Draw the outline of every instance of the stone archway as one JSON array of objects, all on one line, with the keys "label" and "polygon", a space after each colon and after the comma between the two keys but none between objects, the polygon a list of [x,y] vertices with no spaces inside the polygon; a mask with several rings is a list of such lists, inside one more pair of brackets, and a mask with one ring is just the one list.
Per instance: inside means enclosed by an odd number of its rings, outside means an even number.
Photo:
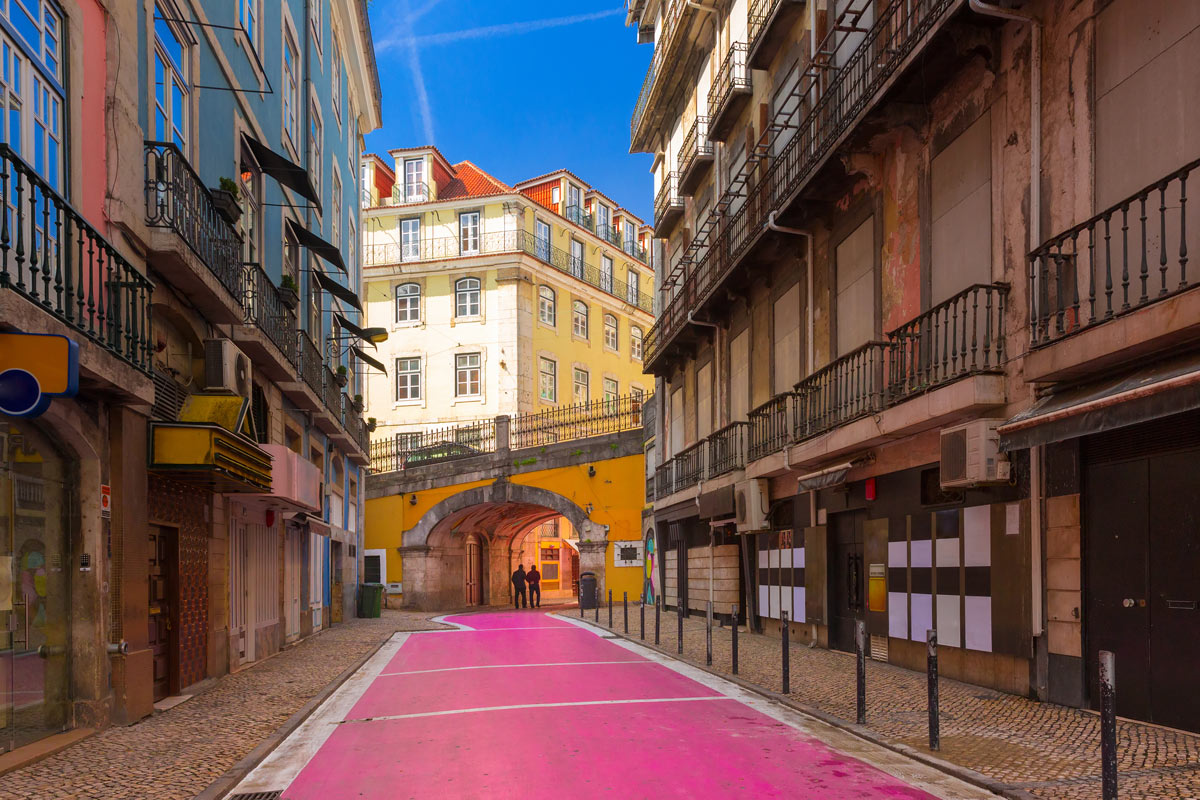
[{"label": "stone archway", "polygon": [[593,571],[603,584],[608,528],[590,520],[586,511],[567,498],[549,490],[499,479],[492,484],[463,491],[449,497],[430,508],[414,526],[403,534],[403,544],[398,550],[404,562],[405,605],[423,609],[456,608],[467,604],[463,576],[467,556],[466,543],[469,537],[486,537],[491,563],[484,577],[485,603],[502,603],[508,599],[508,554],[513,538],[533,525],[562,515],[579,534],[580,569]]}]

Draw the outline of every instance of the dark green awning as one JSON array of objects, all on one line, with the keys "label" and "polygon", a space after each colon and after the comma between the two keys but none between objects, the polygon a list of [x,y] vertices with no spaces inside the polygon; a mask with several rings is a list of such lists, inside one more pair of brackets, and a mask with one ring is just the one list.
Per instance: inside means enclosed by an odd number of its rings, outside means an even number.
[{"label": "dark green awning", "polygon": [[319,212],[322,209],[318,194],[306,169],[296,164],[268,147],[249,134],[243,133],[243,139],[261,170],[281,184],[293,190],[314,204]]},{"label": "dark green awning", "polygon": [[386,375],[387,371],[385,367],[382,363],[366,354],[357,346],[352,346],[351,349],[354,354],[363,362],[375,368],[382,373]]},{"label": "dark green awning", "polygon": [[289,218],[287,224],[290,231],[300,244],[332,265],[336,267],[344,274],[348,274],[346,267],[339,248],[315,234],[300,224]]},{"label": "dark green awning", "polygon": [[339,284],[320,270],[309,270],[312,277],[322,289],[359,311],[364,311],[357,295],[349,289]]},{"label": "dark green awning", "polygon": [[366,331],[362,328],[351,322],[343,315],[339,314],[335,314],[335,318],[341,328],[347,331],[357,337],[365,343],[371,344],[373,348],[377,349],[377,345],[369,339]]}]

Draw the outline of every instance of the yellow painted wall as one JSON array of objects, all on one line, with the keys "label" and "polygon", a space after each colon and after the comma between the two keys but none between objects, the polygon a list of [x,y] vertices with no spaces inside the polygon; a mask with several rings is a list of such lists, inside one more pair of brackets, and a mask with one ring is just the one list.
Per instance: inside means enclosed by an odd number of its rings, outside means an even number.
[{"label": "yellow painted wall", "polygon": [[[582,463],[568,467],[519,474],[509,478],[512,483],[549,490],[561,495],[582,508],[592,505],[591,520],[609,527],[609,542],[641,540],[641,512],[644,505],[644,455],[638,454],[620,458]],[[364,527],[364,549],[387,549],[387,582],[402,581],[402,562],[395,549],[401,545],[403,532],[413,528],[430,508],[454,494],[481,486],[490,485],[493,481],[476,481],[420,491],[415,506],[410,503],[410,495],[394,496],[367,500]],[[624,590],[632,597],[640,596],[642,570],[638,567],[613,567],[614,548],[610,546],[607,558],[605,583],[618,600]],[[596,475],[590,478],[587,473],[589,465],[596,467]]]}]

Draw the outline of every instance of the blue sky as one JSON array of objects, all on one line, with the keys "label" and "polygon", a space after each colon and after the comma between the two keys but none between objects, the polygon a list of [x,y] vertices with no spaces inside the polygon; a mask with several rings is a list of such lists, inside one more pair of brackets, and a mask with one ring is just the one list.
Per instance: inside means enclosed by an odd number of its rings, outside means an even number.
[{"label": "blue sky", "polygon": [[651,220],[652,190],[649,154],[629,155],[629,119],[652,53],[650,45],[637,45],[634,29],[625,27],[622,1],[574,2],[567,0],[533,0],[512,4],[498,0],[371,0],[370,14],[383,95],[383,129],[367,137],[367,149],[382,154],[394,147],[436,144],[452,163],[467,159],[509,184],[565,166],[646,221]]}]

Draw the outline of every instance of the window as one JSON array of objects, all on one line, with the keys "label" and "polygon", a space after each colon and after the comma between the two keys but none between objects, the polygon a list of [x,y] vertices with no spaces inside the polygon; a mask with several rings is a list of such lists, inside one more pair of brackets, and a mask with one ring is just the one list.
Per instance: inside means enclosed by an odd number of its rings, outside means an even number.
[{"label": "window", "polygon": [[611,217],[611,211],[607,206],[597,203],[597,231],[602,238],[610,239]]},{"label": "window", "polygon": [[322,48],[322,2],[319,0],[311,0],[308,4],[309,8],[309,21],[314,43],[318,51]]},{"label": "window", "polygon": [[290,276],[298,288],[299,284],[299,270],[300,248],[298,242],[289,227],[285,224],[284,229],[283,258],[283,274]]},{"label": "window", "polygon": [[630,268],[627,273],[627,302],[632,305],[637,306],[640,298],[640,273]]},{"label": "window", "polygon": [[322,320],[321,313],[321,290],[311,276],[319,267],[310,261],[309,298],[308,321],[308,335],[314,343],[321,343]]},{"label": "window", "polygon": [[342,60],[340,46],[335,35],[332,42],[331,65],[331,102],[339,128],[342,123],[341,90],[342,74]]},{"label": "window", "polygon": [[462,278],[455,283],[456,306],[456,317],[470,317],[479,316],[481,304],[480,282],[479,278]]},{"label": "window", "polygon": [[348,219],[347,230],[347,252],[348,256],[345,261],[350,264],[357,264],[357,247],[358,243],[357,236],[357,231],[353,214]]},{"label": "window", "polygon": [[386,549],[377,549],[368,551],[364,550],[363,575],[364,583],[377,584],[384,583],[386,558]]},{"label": "window", "polygon": [[544,261],[550,261],[551,245],[551,229],[550,225],[539,219],[535,221],[535,237],[536,257]]},{"label": "window", "polygon": [[624,227],[625,251],[630,254],[634,254],[636,246],[636,236],[635,227],[627,218],[624,223]]},{"label": "window", "polygon": [[643,356],[643,332],[641,328],[637,326],[631,326],[631,357],[637,360],[642,360]]},{"label": "window", "polygon": [[584,274],[584,250],[582,242],[578,240],[572,239],[570,245],[570,273],[576,277],[582,279]]},{"label": "window", "polygon": [[554,290],[546,285],[539,288],[539,318],[540,322],[552,326],[556,326],[556,294]]},{"label": "window", "polygon": [[420,285],[413,283],[407,283],[396,287],[396,323],[420,321]]},{"label": "window", "polygon": [[427,200],[424,176],[424,158],[418,158],[404,160],[404,202],[422,202]]},{"label": "window", "polygon": [[[252,46],[258,49],[258,34],[260,17],[259,0],[239,0],[238,19],[241,27]],[[158,16],[165,16],[159,11]]]},{"label": "window", "polygon": [[[62,146],[63,126],[62,121],[63,99],[56,86],[60,79],[60,66],[62,26],[61,18],[48,2],[25,0],[24,5],[33,7],[34,13],[28,14],[18,3],[12,2],[10,16],[12,27],[24,42],[24,46],[0,32],[3,62],[0,72],[0,141],[8,145],[55,189],[61,188]],[[4,15],[4,4],[0,4],[0,15]]]},{"label": "window", "polygon": [[606,255],[601,257],[601,276],[600,274],[601,289],[610,293],[613,291],[613,279],[614,263],[611,257]]},{"label": "window", "polygon": [[479,252],[480,246],[480,213],[476,211],[459,214],[460,236],[460,252],[466,254],[475,254]]},{"label": "window", "polygon": [[[293,147],[298,148],[300,142],[299,131],[299,91],[300,83],[299,50],[291,31],[285,29],[284,40],[284,71],[282,93],[284,131]],[[258,0],[245,0],[256,4]]]},{"label": "window", "polygon": [[541,400],[552,403],[557,402],[556,382],[557,368],[556,362],[542,356],[539,360],[539,396]]},{"label": "window", "polygon": [[589,396],[589,374],[587,370],[580,368],[574,368],[573,373],[573,402],[578,403],[587,403]]},{"label": "window", "polygon": [[322,168],[323,124],[320,115],[320,111],[315,99],[310,99],[310,109],[308,155],[308,167],[314,188],[319,196],[321,192]]},{"label": "window", "polygon": [[421,432],[407,432],[403,433],[396,433],[394,439],[396,447],[399,452],[404,453],[418,449],[422,446],[423,438]]},{"label": "window", "polygon": [[166,13],[156,5],[155,18],[155,137],[159,142],[172,142],[186,152],[189,128],[188,128],[190,92],[186,48],[167,19],[173,16]]},{"label": "window", "polygon": [[455,393],[456,397],[478,397],[480,393],[481,365],[481,353],[468,353],[455,355],[456,385]]},{"label": "window", "polygon": [[257,168],[249,159],[247,155],[243,155],[241,164],[239,192],[241,196],[242,214],[238,222],[239,232],[242,238],[244,263],[260,263],[261,213],[261,178]]},{"label": "window", "polygon": [[630,395],[636,406],[640,406],[641,402],[644,398],[645,390],[641,387],[635,385],[630,388]]},{"label": "window", "polygon": [[615,408],[618,396],[618,380],[611,378],[603,378],[603,399],[604,403],[607,408]]},{"label": "window", "polygon": [[418,217],[401,220],[401,259],[405,262],[420,259],[420,221]]},{"label": "window", "polygon": [[617,318],[611,314],[604,314],[604,346],[614,351],[619,349],[619,342],[618,335],[619,331]]},{"label": "window", "polygon": [[341,242],[342,192],[342,184],[338,170],[334,169],[332,173],[331,188],[331,243],[340,248]]},{"label": "window", "polygon": [[396,401],[417,400],[421,399],[421,357],[412,357],[410,358],[397,358],[396,363]]},{"label": "window", "polygon": [[579,186],[568,184],[568,199],[567,204],[569,209],[572,208],[576,209],[578,213],[582,213],[582,192]]},{"label": "window", "polygon": [[572,326],[572,331],[574,335],[587,339],[588,335],[588,316],[589,312],[588,307],[583,301],[576,301],[573,303]]},{"label": "window", "polygon": [[556,204],[560,203],[561,199],[561,190],[559,186],[554,186],[551,190],[551,200],[552,204]]}]

